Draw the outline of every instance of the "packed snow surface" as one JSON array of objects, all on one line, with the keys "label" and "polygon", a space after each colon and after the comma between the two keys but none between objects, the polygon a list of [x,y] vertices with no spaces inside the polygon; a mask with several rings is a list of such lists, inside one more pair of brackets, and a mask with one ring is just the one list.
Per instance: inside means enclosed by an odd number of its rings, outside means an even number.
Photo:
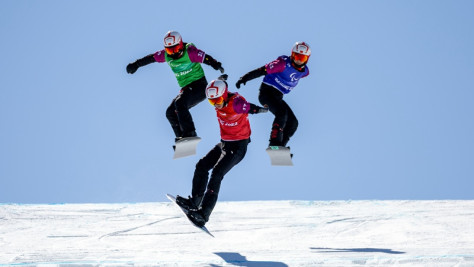
[{"label": "packed snow surface", "polygon": [[207,226],[216,238],[209,236],[190,224],[175,205],[170,202],[148,203],[27,205],[0,204],[0,266],[27,266],[31,265],[52,266],[300,266],[372,266],[376,265],[415,266],[474,266],[474,201],[460,201],[266,201],[244,202],[218,202]]}]

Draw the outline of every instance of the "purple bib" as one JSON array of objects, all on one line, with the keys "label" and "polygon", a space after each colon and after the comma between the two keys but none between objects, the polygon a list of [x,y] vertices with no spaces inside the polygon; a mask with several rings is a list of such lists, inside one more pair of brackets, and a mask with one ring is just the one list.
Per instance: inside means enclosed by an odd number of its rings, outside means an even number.
[{"label": "purple bib", "polygon": [[284,94],[288,94],[298,83],[299,79],[309,75],[309,70],[306,65],[304,72],[301,72],[294,68],[291,63],[291,59],[287,56],[282,56],[278,58],[280,60],[279,64],[285,64],[283,71],[274,73],[270,73],[264,76],[263,83],[264,83],[273,87],[280,91]]}]

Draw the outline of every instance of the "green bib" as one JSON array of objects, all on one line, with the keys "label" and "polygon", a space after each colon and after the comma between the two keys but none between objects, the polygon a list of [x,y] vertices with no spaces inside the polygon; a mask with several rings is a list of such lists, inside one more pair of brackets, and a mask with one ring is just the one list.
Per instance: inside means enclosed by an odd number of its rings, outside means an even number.
[{"label": "green bib", "polygon": [[171,68],[174,73],[180,87],[183,87],[205,76],[205,75],[200,63],[195,62],[191,62],[188,52],[187,53],[188,46],[193,45],[192,43],[188,43],[184,49],[183,56],[178,59],[174,59],[170,57],[165,53],[165,59],[168,64]]}]

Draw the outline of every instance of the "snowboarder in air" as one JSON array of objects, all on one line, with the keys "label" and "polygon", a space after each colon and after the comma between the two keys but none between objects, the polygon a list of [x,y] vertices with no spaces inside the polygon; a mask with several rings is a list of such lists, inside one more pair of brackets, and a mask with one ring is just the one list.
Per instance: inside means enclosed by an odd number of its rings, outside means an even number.
[{"label": "snowboarder in air", "polygon": [[[227,75],[221,75],[219,79],[211,81],[207,86],[206,91],[206,95],[211,105],[215,107],[220,128],[221,141],[202,158],[197,162],[192,183],[192,194],[187,198],[176,196],[176,203],[188,211],[188,218],[199,227],[203,226],[209,219],[209,217],[217,202],[220,186],[225,174],[243,159],[247,150],[247,146],[250,142],[251,129],[248,118],[248,114],[264,113],[268,111],[268,108],[261,107],[248,102],[241,95],[234,93],[228,91],[228,85],[226,81]],[[212,172],[209,179],[208,174],[212,168]]]},{"label": "snowboarder in air", "polygon": [[293,88],[297,85],[300,79],[309,75],[309,69],[307,65],[308,60],[311,54],[310,46],[304,42],[297,42],[293,45],[291,56],[289,57],[285,55],[279,57],[275,60],[263,66],[249,72],[243,76],[237,81],[236,86],[239,90],[241,84],[245,85],[248,81],[264,75],[263,81],[260,87],[259,96],[260,103],[268,108],[275,116],[272,126],[269,143],[269,146],[286,146],[289,140],[297,130],[298,125],[298,121],[295,115],[287,103],[283,100],[283,96],[291,92]]},{"label": "snowboarder in air", "polygon": [[132,74],[136,72],[138,68],[156,62],[162,63],[167,62],[174,74],[181,89],[178,95],[173,100],[166,111],[166,115],[176,136],[175,141],[185,137],[193,137],[197,136],[195,126],[189,109],[206,99],[205,90],[207,83],[201,63],[209,65],[224,74],[222,64],[209,55],[192,44],[183,42],[180,34],[175,31],[168,31],[164,37],[164,49],[139,59],[132,63],[128,64],[126,69],[128,73]]}]

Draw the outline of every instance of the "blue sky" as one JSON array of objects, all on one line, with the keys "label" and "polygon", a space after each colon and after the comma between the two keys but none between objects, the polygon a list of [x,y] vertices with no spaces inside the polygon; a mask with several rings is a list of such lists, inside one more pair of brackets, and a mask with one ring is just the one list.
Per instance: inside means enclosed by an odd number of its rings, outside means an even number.
[{"label": "blue sky", "polygon": [[[269,200],[292,199],[310,200],[361,199],[472,199],[474,184],[474,126],[473,122],[474,76],[474,1],[300,1],[296,4],[289,1],[181,1],[179,5],[160,1],[39,1],[7,0],[0,3],[0,182],[0,202],[31,203],[122,202],[166,201],[165,193],[189,195],[195,163],[219,141],[219,132],[214,110],[206,101],[191,109],[199,136],[203,138],[194,157],[172,160],[173,133],[165,117],[165,110],[180,89],[168,65],[157,63],[141,68],[133,75],[126,74],[125,68],[128,63],[161,49],[163,35],[170,29],[180,31],[185,42],[191,42],[223,63],[233,92],[238,90],[233,86],[240,76],[290,51],[296,41],[308,41],[313,51],[309,62],[310,74],[286,98],[301,123],[289,144],[294,154],[294,167],[272,167],[265,150],[273,117],[269,114],[251,115],[252,139],[246,158],[225,176],[219,200]],[[238,91],[251,102],[258,103],[259,78],[248,83]],[[208,66],[203,67],[209,82],[220,74]]]}]

